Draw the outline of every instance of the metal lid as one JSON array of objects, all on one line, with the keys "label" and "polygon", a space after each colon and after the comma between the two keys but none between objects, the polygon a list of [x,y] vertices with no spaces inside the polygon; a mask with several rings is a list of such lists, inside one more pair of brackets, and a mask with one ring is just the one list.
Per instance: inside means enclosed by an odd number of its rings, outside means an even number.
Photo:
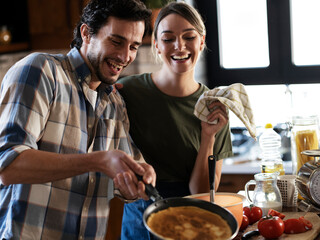
[{"label": "metal lid", "polygon": [[305,126],[306,125],[317,125],[318,123],[318,116],[316,115],[312,115],[314,116],[293,116],[292,119],[292,124],[295,125]]},{"label": "metal lid", "polygon": [[320,149],[316,149],[312,150],[306,150],[300,153],[308,156],[319,157],[320,157]]}]

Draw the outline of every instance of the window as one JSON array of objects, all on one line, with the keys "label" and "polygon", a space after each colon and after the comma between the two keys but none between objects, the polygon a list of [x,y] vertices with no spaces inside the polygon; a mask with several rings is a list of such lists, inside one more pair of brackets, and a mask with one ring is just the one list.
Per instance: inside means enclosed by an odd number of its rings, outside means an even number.
[{"label": "window", "polygon": [[306,1],[302,0],[292,0],[291,3],[291,15],[292,47],[292,55],[293,63],[298,66],[320,65],[320,28],[319,30],[320,22],[320,17],[319,13],[320,7],[320,0],[310,0]]},{"label": "window", "polygon": [[[218,4],[218,22],[220,54],[220,66],[226,69],[239,68],[269,67],[268,31],[267,26],[267,17],[266,4],[265,0],[235,0],[221,1],[221,0],[217,2]],[[255,11],[250,10],[255,8]]]},{"label": "window", "polygon": [[320,17],[320,2],[316,0],[215,0],[207,1],[195,0],[195,5],[204,18],[207,29],[207,43],[208,49],[206,56],[208,86],[212,88],[218,86],[225,86],[236,82],[240,82],[247,85],[316,83],[320,83]]}]

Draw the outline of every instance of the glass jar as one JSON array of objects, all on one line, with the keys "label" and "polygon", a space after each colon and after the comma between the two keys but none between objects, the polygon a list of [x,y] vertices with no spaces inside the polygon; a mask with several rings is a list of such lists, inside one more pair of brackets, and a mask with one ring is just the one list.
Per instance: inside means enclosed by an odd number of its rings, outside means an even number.
[{"label": "glass jar", "polygon": [[[282,199],[280,191],[277,185],[277,178],[280,173],[259,173],[254,175],[254,180],[251,180],[245,184],[245,193],[248,203],[252,204],[261,208],[263,212],[263,216],[266,216],[270,208],[280,212],[282,211]],[[250,184],[255,186],[253,193],[253,197],[251,198],[249,191]]]},{"label": "glass jar", "polygon": [[300,153],[306,150],[313,150],[319,148],[319,135],[318,116],[309,116],[305,117],[299,116],[294,116],[292,120],[291,139],[291,145],[292,167],[292,174],[296,175],[300,168],[307,162],[314,159],[306,155]]}]

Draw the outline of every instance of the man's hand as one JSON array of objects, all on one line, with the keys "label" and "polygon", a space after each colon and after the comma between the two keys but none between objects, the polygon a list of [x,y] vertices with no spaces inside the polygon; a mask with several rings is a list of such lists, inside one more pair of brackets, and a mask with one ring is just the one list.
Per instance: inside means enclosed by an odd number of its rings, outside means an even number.
[{"label": "man's hand", "polygon": [[152,166],[146,163],[142,163],[140,164],[145,170],[145,171],[143,175],[142,174],[143,181],[138,181],[135,175],[132,175],[132,172],[128,172],[118,173],[114,179],[113,178],[115,187],[119,189],[121,193],[124,198],[129,199],[144,198],[142,199],[147,200],[150,198],[146,195],[145,190],[145,184],[151,184],[155,186],[156,175]]},{"label": "man's hand", "polygon": [[[155,186],[156,176],[155,172],[152,166],[146,163],[138,163],[128,155],[123,152],[119,150],[114,150],[110,151],[107,151],[108,156],[108,160],[107,175],[113,179],[115,187],[118,188],[124,198],[128,199],[135,199],[140,197],[148,201],[149,197],[145,194],[145,184],[151,184]],[[135,175],[137,174],[143,177],[143,182],[138,180]]]},{"label": "man's hand", "polygon": [[123,84],[119,83],[114,83],[113,85],[114,89],[113,87],[113,92],[115,92],[115,91],[123,88]]}]

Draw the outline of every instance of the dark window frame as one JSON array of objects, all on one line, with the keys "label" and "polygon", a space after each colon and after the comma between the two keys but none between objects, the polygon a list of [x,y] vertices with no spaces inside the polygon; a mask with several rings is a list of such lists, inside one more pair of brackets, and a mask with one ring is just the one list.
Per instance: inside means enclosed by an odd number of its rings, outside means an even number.
[{"label": "dark window frame", "polygon": [[208,85],[211,89],[217,86],[224,86],[239,82],[248,85],[285,84],[293,84],[320,83],[320,65],[314,66],[297,66],[292,63],[291,46],[290,13],[290,0],[266,0],[267,4],[269,52],[270,65],[265,68],[252,68],[230,69],[225,69],[220,66],[219,40],[218,33],[217,4],[217,0],[211,0],[207,1],[199,0],[194,0],[195,7],[197,8],[204,19],[207,30],[207,34],[206,41],[208,49],[205,54],[206,62],[206,68]]}]

